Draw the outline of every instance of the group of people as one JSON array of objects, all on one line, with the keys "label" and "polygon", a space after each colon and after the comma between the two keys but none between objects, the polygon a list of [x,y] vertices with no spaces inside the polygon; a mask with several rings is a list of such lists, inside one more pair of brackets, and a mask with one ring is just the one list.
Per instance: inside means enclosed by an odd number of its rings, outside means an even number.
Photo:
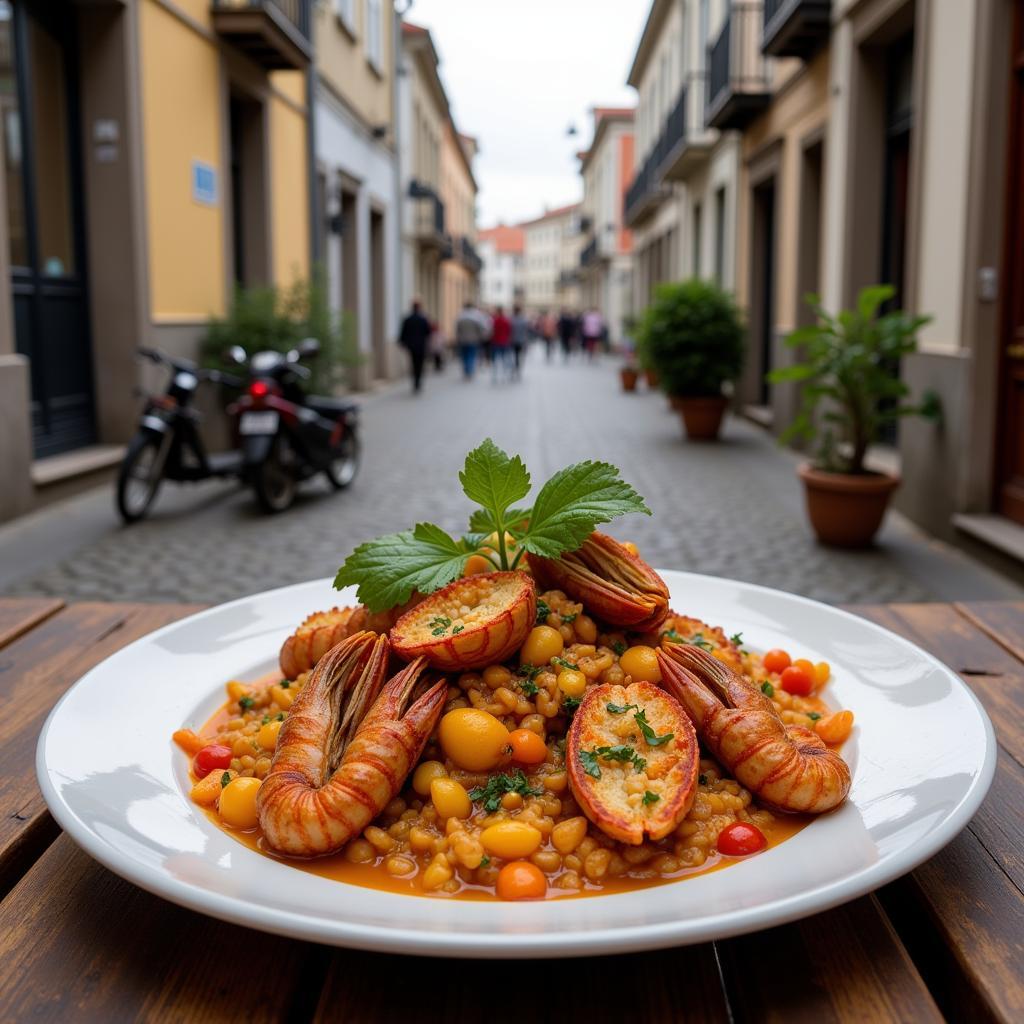
[{"label": "group of people", "polygon": [[[515,305],[509,314],[499,305],[490,314],[471,301],[467,301],[457,317],[454,326],[454,345],[462,364],[464,379],[474,379],[479,358],[489,364],[493,382],[518,380],[521,374],[524,354],[530,341],[536,337],[544,342],[547,361],[552,360],[557,342],[566,361],[579,349],[591,360],[608,343],[608,329],[602,314],[593,307],[580,315],[563,308],[558,316],[545,310],[533,319],[527,317],[520,305]],[[437,326],[425,316],[421,302],[417,299],[402,324],[398,343],[409,352],[413,391],[421,391],[424,369],[428,356],[433,356],[438,370],[443,366],[444,344]]]}]

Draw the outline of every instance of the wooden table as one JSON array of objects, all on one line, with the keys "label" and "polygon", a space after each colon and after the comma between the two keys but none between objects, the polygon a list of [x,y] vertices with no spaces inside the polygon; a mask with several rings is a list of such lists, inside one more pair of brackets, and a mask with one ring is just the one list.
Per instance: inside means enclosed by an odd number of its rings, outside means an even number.
[{"label": "wooden table", "polygon": [[[60,695],[85,671],[130,641],[196,609],[188,606],[82,603],[67,606],[49,599],[0,599],[0,946],[0,1021],[319,1021],[400,1021],[496,1024],[501,1021],[603,1022],[696,1021],[1024,1021],[1024,602],[860,607],[855,611],[926,647],[959,672],[988,708],[999,739],[998,769],[991,793],[973,821],[946,849],[916,871],[866,898],[791,925],[716,943],[627,956],[564,961],[442,961],[341,950],[267,935],[197,915],[139,890],[93,862],[62,834],[45,809],[34,776],[35,744],[45,716]],[[528,997],[510,997],[508,983],[514,980]]]}]

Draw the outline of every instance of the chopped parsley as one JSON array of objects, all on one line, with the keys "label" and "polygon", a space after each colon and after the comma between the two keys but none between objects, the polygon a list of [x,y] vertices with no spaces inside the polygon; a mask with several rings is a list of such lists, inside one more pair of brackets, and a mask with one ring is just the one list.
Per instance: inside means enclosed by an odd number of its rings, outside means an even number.
[{"label": "chopped parsley", "polygon": [[570,717],[573,715],[580,705],[582,698],[567,696],[563,701],[561,707]]},{"label": "chopped parsley", "polygon": [[283,722],[285,718],[285,716],[283,712],[279,712],[275,720]]},{"label": "chopped parsley", "polygon": [[615,654],[620,657],[627,650],[627,646],[622,640],[615,640],[611,642],[611,647]]},{"label": "chopped parsley", "polygon": [[656,803],[660,800],[660,796],[648,790],[643,794],[642,803],[646,806]]},{"label": "chopped parsley", "polygon": [[482,802],[485,811],[492,813],[498,810],[503,795],[507,793],[516,793],[522,796],[534,796],[541,795],[543,789],[531,787],[525,774],[520,768],[511,774],[503,773],[491,776],[484,787],[476,787],[470,790],[468,794],[471,800],[475,802]]},{"label": "chopped parsley", "polygon": [[698,632],[688,641],[683,641],[689,645],[696,646],[707,651],[714,651],[714,645],[705,639],[702,633]]},{"label": "chopped parsley", "polygon": [[731,643],[738,647],[742,647],[743,639],[742,632],[740,631],[730,636],[729,639]]},{"label": "chopped parsley", "polygon": [[443,635],[451,624],[451,619],[444,616],[436,616],[427,624],[431,627],[431,636],[439,636]]},{"label": "chopped parsley", "polygon": [[479,865],[481,867],[485,867],[489,866],[490,862],[489,856],[485,854],[482,858]]},{"label": "chopped parsley", "polygon": [[246,695],[238,699],[238,703],[243,710],[247,710],[255,704],[255,699],[248,695]]},{"label": "chopped parsley", "polygon": [[706,786],[708,783],[708,779],[705,774],[701,773],[698,778],[699,785]]},{"label": "chopped parsley", "polygon": [[281,681],[279,685],[280,685],[282,689],[289,689],[291,685],[290,681],[285,679]]},{"label": "chopped parsley", "polygon": [[660,746],[673,738],[674,734],[670,733],[658,736],[646,718],[645,710],[634,704],[620,705],[608,703],[605,708],[612,714],[624,714],[631,709],[635,710],[634,719],[646,742],[652,746]]},{"label": "chopped parsley", "polygon": [[678,643],[685,643],[686,641],[673,627],[662,634],[662,639],[667,639],[671,642]]},{"label": "chopped parsley", "polygon": [[579,758],[585,773],[596,779],[601,779],[601,768],[597,760],[616,761],[623,763],[632,763],[635,771],[639,773],[645,771],[647,763],[646,759],[639,757],[632,746],[626,745],[600,746],[591,751],[579,750]]},{"label": "chopped parsley", "polygon": [[761,691],[770,698],[774,696],[774,685],[769,681],[766,680],[761,683]]},{"label": "chopped parsley", "polygon": [[271,720],[271,716],[269,714],[265,714],[260,721],[262,725],[268,724]]},{"label": "chopped parsley", "polygon": [[822,717],[820,713],[813,711],[807,713],[808,717],[813,721],[818,721]]},{"label": "chopped parsley", "polygon": [[222,788],[229,784],[231,780],[231,776],[229,772],[225,771],[221,777],[221,784]]},{"label": "chopped parsley", "polygon": [[545,624],[548,617],[551,613],[551,610],[547,603],[543,599],[539,599],[537,604],[536,625],[541,625]]},{"label": "chopped parsley", "polygon": [[517,675],[524,678],[516,684],[526,697],[530,697],[535,696],[538,692],[539,688],[535,681],[536,678],[542,670],[541,666],[525,665],[521,665],[517,671]]},{"label": "chopped parsley", "polygon": [[567,614],[559,613],[563,624],[570,624],[575,621],[579,613],[571,613]]},{"label": "chopped parsley", "polygon": [[551,665],[556,665],[564,669],[568,669],[574,671],[578,670],[578,665],[574,664],[563,658],[559,657],[555,657],[551,659]]},{"label": "chopped parsley", "polygon": [[463,631],[465,627],[461,625],[457,625],[452,627],[452,636],[456,635],[462,631]]}]

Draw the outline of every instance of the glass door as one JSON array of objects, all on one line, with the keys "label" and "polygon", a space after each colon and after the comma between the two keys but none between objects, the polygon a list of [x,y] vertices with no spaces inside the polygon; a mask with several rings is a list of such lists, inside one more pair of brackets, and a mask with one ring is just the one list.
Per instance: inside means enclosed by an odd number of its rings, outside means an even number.
[{"label": "glass door", "polygon": [[95,441],[91,353],[82,240],[80,168],[76,98],[75,11],[68,3],[0,0],[0,128],[3,140],[10,265],[17,350],[31,360],[33,444],[36,456],[52,455]]}]

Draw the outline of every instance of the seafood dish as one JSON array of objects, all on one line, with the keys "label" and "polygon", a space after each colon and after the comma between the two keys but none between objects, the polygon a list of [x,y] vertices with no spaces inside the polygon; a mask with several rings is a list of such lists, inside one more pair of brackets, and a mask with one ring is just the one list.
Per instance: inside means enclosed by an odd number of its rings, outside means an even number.
[{"label": "seafood dish", "polygon": [[531,488],[524,464],[487,441],[468,456],[460,480],[475,509],[467,536],[455,539],[428,523],[360,545],[339,570],[336,586],[357,585],[357,604],[318,612],[299,624],[280,649],[279,671],[255,680],[227,682],[227,700],[207,722],[175,731],[174,740],[189,759],[189,794],[194,804],[246,846],[295,868],[351,884],[431,898],[522,900],[598,895],[675,882],[740,863],[782,843],[847,800],[852,774],[840,751],[854,729],[853,713],[825,702],[831,668],[776,649],[756,652],[728,627],[671,608],[668,587],[635,547],[596,529],[621,514],[650,512],[613,466],[587,461],[560,471],[540,489],[531,508],[518,507]]}]

